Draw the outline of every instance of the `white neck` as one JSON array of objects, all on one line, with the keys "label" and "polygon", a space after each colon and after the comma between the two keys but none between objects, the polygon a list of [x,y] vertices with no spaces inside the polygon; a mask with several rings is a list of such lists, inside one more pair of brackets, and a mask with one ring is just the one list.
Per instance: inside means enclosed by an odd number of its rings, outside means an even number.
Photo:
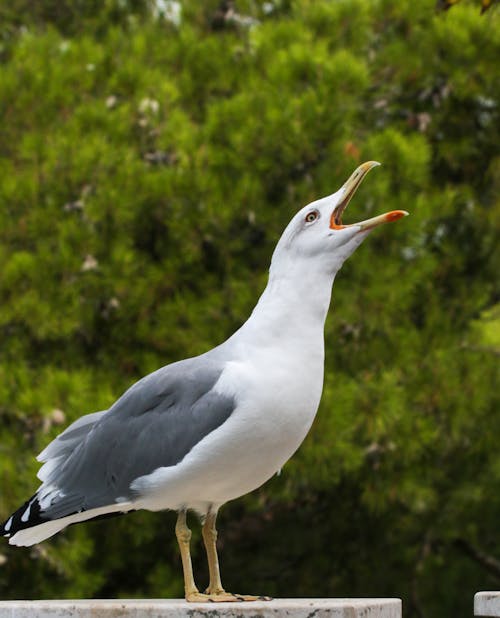
[{"label": "white neck", "polygon": [[296,326],[314,323],[317,326],[323,328],[330,302],[333,282],[333,276],[317,273],[305,273],[302,277],[299,272],[286,275],[275,276],[271,273],[268,283],[253,312],[273,312],[277,319],[281,320],[285,319]]},{"label": "white neck", "polygon": [[278,341],[281,347],[287,343],[305,348],[315,347],[323,356],[323,341],[324,325],[330,302],[334,277],[332,273],[316,272],[301,272],[297,268],[286,272],[275,273],[271,270],[268,284],[249,318],[228,342],[234,338],[252,343],[252,345],[267,347]]}]

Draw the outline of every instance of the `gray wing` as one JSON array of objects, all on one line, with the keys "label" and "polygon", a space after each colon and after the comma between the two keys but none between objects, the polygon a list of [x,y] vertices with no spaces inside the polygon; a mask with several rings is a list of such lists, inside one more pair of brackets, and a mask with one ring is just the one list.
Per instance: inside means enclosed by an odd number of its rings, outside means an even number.
[{"label": "gray wing", "polygon": [[108,411],[82,417],[72,425],[42,452],[38,459],[47,461],[40,475],[47,489],[53,488],[53,498],[43,500],[43,516],[51,518],[61,517],[79,511],[114,504],[117,499],[126,500],[134,497],[130,488],[131,483],[140,476],[146,475],[161,467],[173,466],[182,460],[197,443],[227,420],[235,407],[234,399],[214,392],[213,387],[222,373],[224,363],[201,356],[167,366],[147,376],[132,386]]},{"label": "gray wing", "polygon": [[43,462],[50,462],[50,464],[42,467],[38,473],[38,477],[44,482],[50,474],[50,469],[54,466],[56,461],[64,460],[73,450],[92,428],[92,426],[108,411],[106,410],[85,415],[76,420],[59,435],[37,456],[37,460]]}]

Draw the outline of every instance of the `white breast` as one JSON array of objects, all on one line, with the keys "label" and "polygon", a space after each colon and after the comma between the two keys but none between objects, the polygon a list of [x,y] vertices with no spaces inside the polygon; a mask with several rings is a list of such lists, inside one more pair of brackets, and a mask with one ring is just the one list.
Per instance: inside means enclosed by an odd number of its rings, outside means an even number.
[{"label": "white breast", "polygon": [[227,421],[196,445],[180,463],[173,467],[159,469],[134,483],[133,488],[139,490],[144,497],[140,506],[154,510],[188,505],[201,511],[209,504],[222,504],[257,488],[277,472],[295,452],[307,434],[318,408],[323,385],[323,361],[322,346],[312,346],[313,354],[299,354],[283,345],[276,350],[258,348],[258,352],[245,350],[245,361],[230,361],[214,388],[221,393],[233,395],[237,403],[236,409]]}]

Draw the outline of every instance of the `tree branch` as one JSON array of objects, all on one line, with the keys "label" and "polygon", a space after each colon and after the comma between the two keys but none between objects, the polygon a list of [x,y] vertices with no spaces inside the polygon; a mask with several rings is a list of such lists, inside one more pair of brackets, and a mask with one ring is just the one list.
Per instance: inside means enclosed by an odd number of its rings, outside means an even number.
[{"label": "tree branch", "polygon": [[494,557],[485,553],[483,550],[473,545],[468,541],[461,538],[455,539],[455,545],[479,564],[492,575],[497,579],[500,580],[500,561]]}]

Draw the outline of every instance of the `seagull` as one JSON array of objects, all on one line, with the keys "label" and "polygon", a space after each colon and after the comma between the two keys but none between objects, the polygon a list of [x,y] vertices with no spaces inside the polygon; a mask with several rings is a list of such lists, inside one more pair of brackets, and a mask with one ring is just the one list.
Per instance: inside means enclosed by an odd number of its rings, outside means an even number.
[{"label": "seagull", "polygon": [[[229,339],[206,353],[165,366],[134,383],[108,410],[91,413],[76,420],[36,457],[43,465],[37,474],[42,483],[37,492],[0,527],[0,532],[14,546],[30,546],[51,537],[67,526],[106,515],[145,509],[152,511],[175,510],[178,514],[175,529],[181,556],[187,602],[250,601],[269,598],[228,593],[222,586],[216,544],[216,517],[220,506],[257,488],[279,471],[305,439],[317,412],[323,388],[324,362],[324,327],[334,279],[341,266],[376,226],[408,215],[406,211],[396,210],[353,224],[343,224],[342,214],[366,174],[379,163],[371,161],[361,164],[339,190],[302,208],[291,220],[279,240],[272,257],[267,286],[247,321]],[[209,586],[201,593],[195,584],[190,553],[191,532],[185,518],[189,510],[199,514],[209,567]]]}]

